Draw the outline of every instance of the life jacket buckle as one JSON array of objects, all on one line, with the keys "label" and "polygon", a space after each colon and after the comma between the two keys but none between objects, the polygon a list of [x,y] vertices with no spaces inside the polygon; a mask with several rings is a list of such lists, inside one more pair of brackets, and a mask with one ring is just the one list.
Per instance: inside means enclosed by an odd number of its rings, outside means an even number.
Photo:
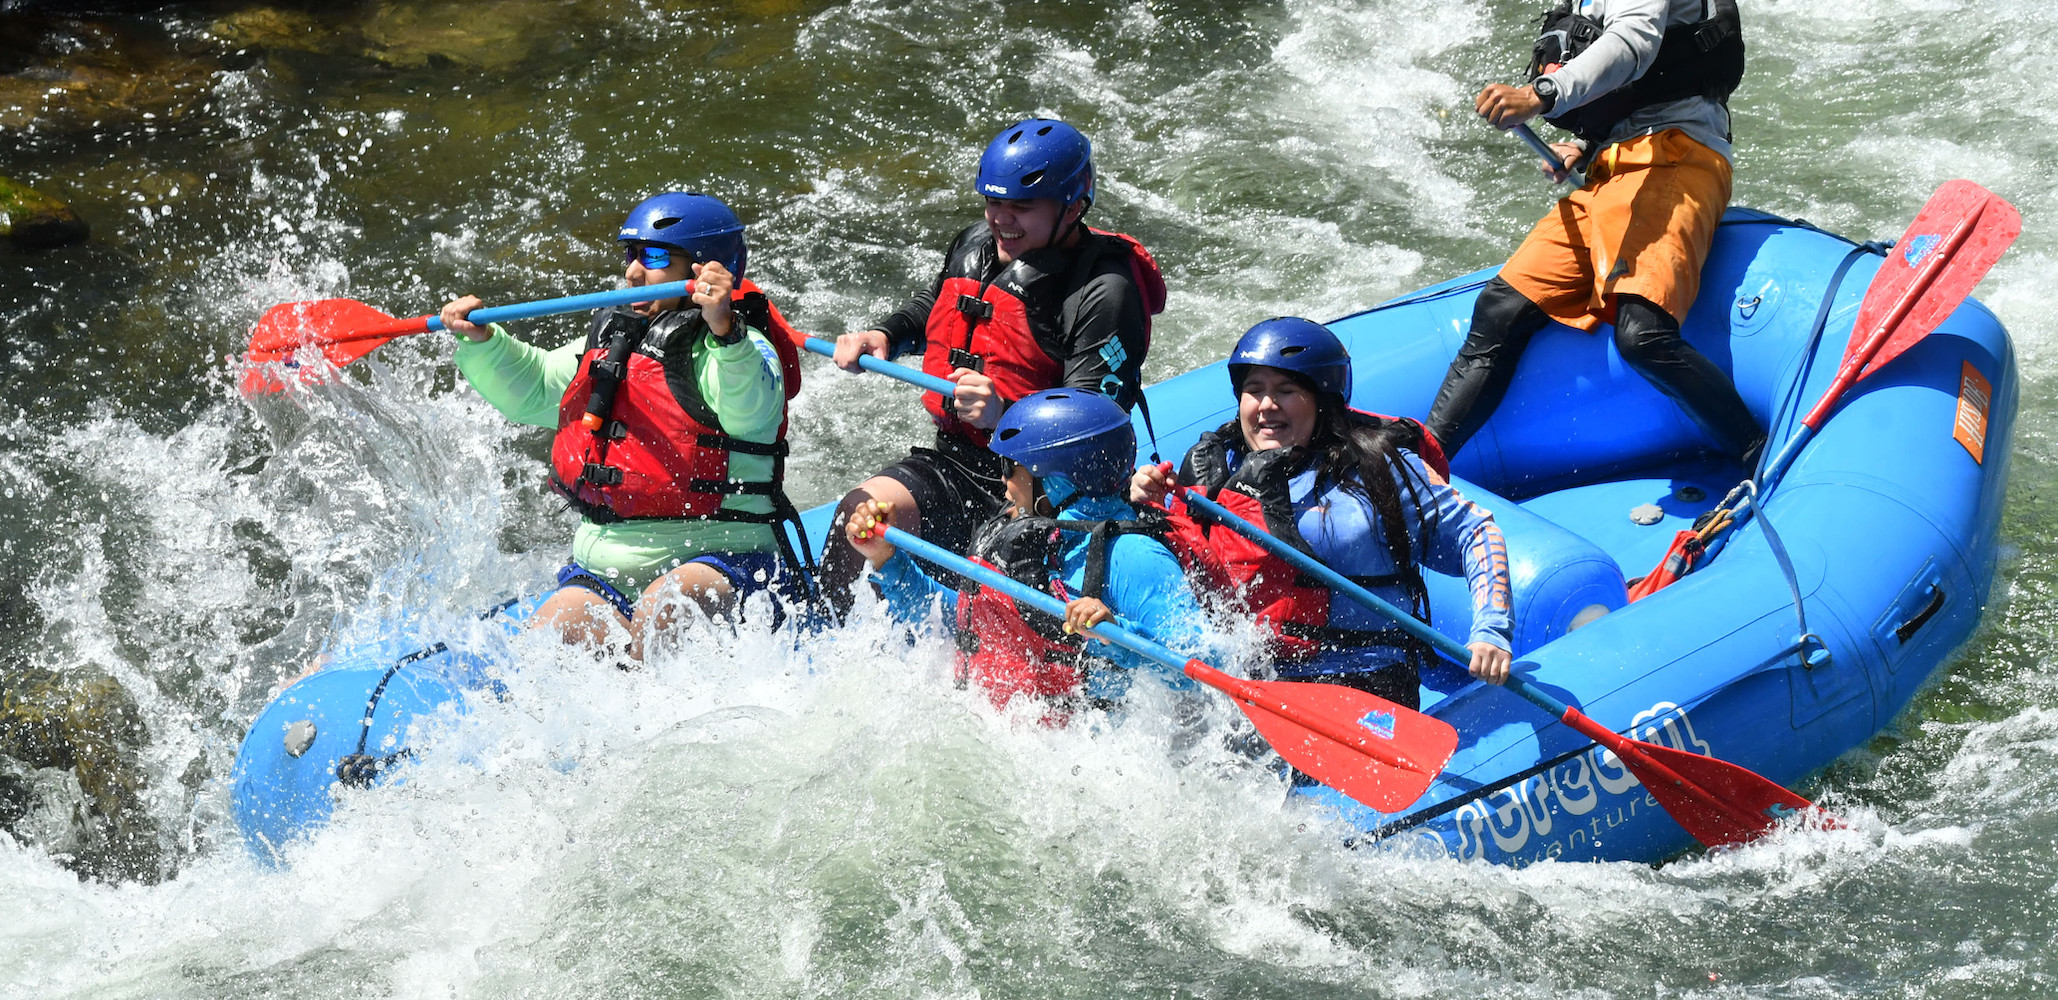
[{"label": "life jacket buckle", "polygon": [[971,295],[959,294],[956,309],[962,314],[976,320],[984,320],[991,319],[995,310],[992,302]]},{"label": "life jacket buckle", "polygon": [[613,441],[624,440],[628,435],[628,430],[625,424],[619,420],[612,420],[607,422],[603,429],[603,434],[606,439]]},{"label": "life jacket buckle", "polygon": [[594,463],[585,463],[580,476],[580,480],[599,486],[615,486],[623,483],[623,471],[617,468]]}]

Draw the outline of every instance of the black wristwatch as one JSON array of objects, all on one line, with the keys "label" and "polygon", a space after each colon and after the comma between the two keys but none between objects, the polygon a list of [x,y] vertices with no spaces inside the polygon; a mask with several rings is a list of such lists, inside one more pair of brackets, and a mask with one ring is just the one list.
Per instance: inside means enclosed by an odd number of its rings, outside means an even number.
[{"label": "black wristwatch", "polygon": [[1559,93],[1558,86],[1550,76],[1544,76],[1538,78],[1531,83],[1531,89],[1542,103],[1540,114],[1549,114],[1554,107]]}]

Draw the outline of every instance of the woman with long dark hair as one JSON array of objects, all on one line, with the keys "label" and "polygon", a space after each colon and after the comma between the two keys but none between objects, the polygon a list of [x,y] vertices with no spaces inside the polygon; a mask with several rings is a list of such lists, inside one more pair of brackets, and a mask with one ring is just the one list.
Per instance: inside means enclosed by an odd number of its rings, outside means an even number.
[{"label": "woman with long dark hair", "polygon": [[[1132,500],[1166,502],[1182,486],[1195,488],[1401,608],[1427,621],[1428,603],[1421,567],[1466,577],[1473,597],[1470,672],[1494,684],[1505,680],[1511,660],[1509,586],[1505,545],[1489,514],[1450,487],[1440,451],[1418,422],[1350,409],[1351,369],[1347,351],[1325,326],[1301,318],[1276,318],[1252,327],[1236,345],[1228,367],[1239,402],[1237,419],[1202,435],[1175,478],[1168,465],[1140,469],[1131,480]],[[1280,678],[1348,684],[1410,707],[1419,706],[1419,672],[1428,649],[1377,613],[1303,578],[1290,565],[1229,530],[1200,521],[1187,545],[1203,585],[1229,597],[1267,628]]]}]

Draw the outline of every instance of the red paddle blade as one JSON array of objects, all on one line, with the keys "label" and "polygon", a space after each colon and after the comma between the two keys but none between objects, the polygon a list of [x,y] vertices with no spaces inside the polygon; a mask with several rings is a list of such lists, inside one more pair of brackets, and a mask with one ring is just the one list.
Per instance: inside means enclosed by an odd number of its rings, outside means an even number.
[{"label": "red paddle blade", "polygon": [[[1970,293],[2021,232],[2022,220],[2014,206],[1970,180],[1952,180],[1938,189],[1891,251],[1874,278],[1861,305],[1846,352],[1846,360],[1858,358],[1863,351],[1872,350],[1857,378],[1862,379],[1894,359],[1937,327]],[[1884,328],[1886,335],[1880,346],[1868,347]]]},{"label": "red paddle blade", "polygon": [[1624,747],[1610,747],[1655,800],[1696,840],[1709,847],[1740,845],[1761,837],[1786,818],[1802,812],[1813,812],[1820,824],[1833,828],[1842,825],[1803,797],[1743,767],[1718,759],[1646,742],[1623,739]]},{"label": "red paddle blade", "polygon": [[1285,761],[1322,783],[1371,808],[1388,813],[1400,811],[1419,799],[1453,755],[1459,738],[1451,725],[1362,691],[1331,684],[1245,681],[1222,677],[1237,684],[1237,689],[1216,684],[1235,699],[1260,733]]},{"label": "red paddle blade", "polygon": [[330,364],[340,368],[356,361],[393,337],[426,331],[428,317],[400,320],[354,300],[331,299],[274,306],[260,318],[245,356],[244,394],[279,391],[285,387],[275,372],[262,369],[260,365],[291,362],[303,346],[316,345]]}]

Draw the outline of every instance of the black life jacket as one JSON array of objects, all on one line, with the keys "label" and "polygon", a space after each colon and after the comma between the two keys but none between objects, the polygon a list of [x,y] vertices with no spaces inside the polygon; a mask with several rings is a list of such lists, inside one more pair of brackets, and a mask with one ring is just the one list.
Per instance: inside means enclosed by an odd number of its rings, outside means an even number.
[{"label": "black life jacket", "polygon": [[[1647,70],[1630,83],[1545,119],[1591,143],[1602,142],[1615,125],[1643,107],[1699,96],[1724,104],[1744,77],[1745,49],[1736,0],[1704,0],[1704,18],[1696,23],[1674,25],[1665,31],[1658,53]],[[1529,77],[1532,81],[1578,56],[1604,33],[1600,20],[1574,12],[1568,0],[1542,14],[1540,34],[1533,46]]]},{"label": "black life jacket", "polygon": [[[1000,591],[980,584],[961,592],[956,614],[956,683],[961,689],[976,680],[999,709],[1019,695],[1053,702],[1043,721],[1062,725],[1066,704],[1080,696],[1089,670],[1111,667],[1107,660],[1090,654],[1087,637],[1063,633],[1061,619],[1032,608],[1025,608]],[[1082,597],[1100,597],[1106,586],[1109,547],[1121,534],[1139,534],[1165,541],[1163,515],[1147,509],[1137,521],[1086,521],[1027,516],[991,521],[974,541],[972,559],[1022,584],[1067,602]],[[1071,593],[1062,582],[1063,533],[1089,534],[1085,579],[1079,592]]]}]

